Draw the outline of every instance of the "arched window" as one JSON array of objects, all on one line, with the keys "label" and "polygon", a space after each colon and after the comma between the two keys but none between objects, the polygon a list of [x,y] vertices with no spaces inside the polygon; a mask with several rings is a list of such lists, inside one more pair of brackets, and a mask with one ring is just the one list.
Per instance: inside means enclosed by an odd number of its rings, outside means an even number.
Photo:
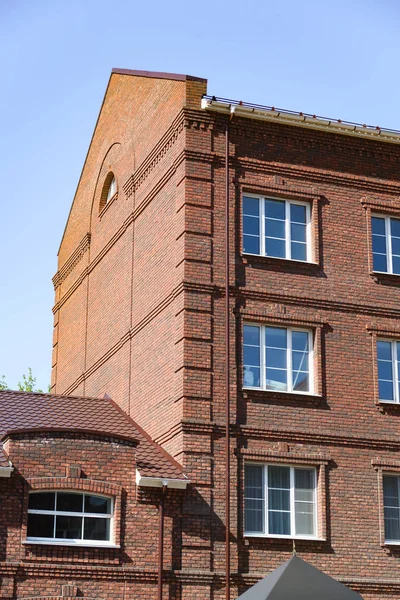
[{"label": "arched window", "polygon": [[113,499],[110,497],[64,490],[57,491],[33,492],[29,494],[27,538],[27,542],[84,545],[108,545],[112,542]]},{"label": "arched window", "polygon": [[116,180],[114,175],[111,171],[107,176],[105,180],[100,200],[100,204],[99,208],[100,212],[110,201],[115,196],[117,192]]}]

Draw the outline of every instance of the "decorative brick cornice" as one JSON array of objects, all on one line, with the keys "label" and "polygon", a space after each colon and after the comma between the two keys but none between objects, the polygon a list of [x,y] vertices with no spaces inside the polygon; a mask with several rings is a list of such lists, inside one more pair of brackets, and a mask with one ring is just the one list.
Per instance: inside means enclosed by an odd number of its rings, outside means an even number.
[{"label": "decorative brick cornice", "polygon": [[88,249],[90,245],[91,234],[87,232],[76,248],[60,269],[56,273],[52,280],[55,290],[59,286],[80,260]]},{"label": "decorative brick cornice", "polygon": [[[393,198],[390,202],[373,199],[367,197],[361,198],[361,205],[366,209],[373,211],[391,214],[400,215],[400,198]],[[400,196],[400,189],[399,194]]]},{"label": "decorative brick cornice", "polygon": [[288,451],[268,450],[256,450],[244,448],[241,448],[238,453],[246,459],[253,460],[272,460],[281,462],[283,461],[296,463],[315,464],[328,464],[332,458],[328,454],[318,453]]}]

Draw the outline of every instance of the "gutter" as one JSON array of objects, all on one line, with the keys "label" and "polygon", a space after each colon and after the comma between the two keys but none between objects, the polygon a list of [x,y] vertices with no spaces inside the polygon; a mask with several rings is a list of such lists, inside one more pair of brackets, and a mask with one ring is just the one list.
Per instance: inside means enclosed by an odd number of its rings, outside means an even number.
[{"label": "gutter", "polygon": [[141,475],[138,469],[136,469],[136,483],[138,487],[142,487],[163,488],[165,485],[169,489],[180,489],[185,490],[190,482],[190,479],[176,479],[161,477],[147,477]]},{"label": "gutter", "polygon": [[400,132],[398,131],[343,121],[339,119],[336,120],[298,112],[288,111],[271,107],[267,107],[247,105],[241,102],[203,97],[201,101],[201,108],[206,111],[229,115],[234,113],[236,116],[300,127],[314,130],[318,130],[355,137],[391,143],[400,144]]},{"label": "gutter", "polygon": [[10,478],[12,473],[14,472],[14,468],[11,466],[7,467],[0,467],[0,479],[1,477],[6,478]]}]

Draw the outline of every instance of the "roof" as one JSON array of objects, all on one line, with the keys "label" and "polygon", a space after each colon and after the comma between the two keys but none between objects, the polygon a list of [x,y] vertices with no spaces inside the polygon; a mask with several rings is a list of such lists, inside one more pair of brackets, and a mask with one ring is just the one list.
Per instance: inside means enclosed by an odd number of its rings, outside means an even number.
[{"label": "roof", "polygon": [[[186,480],[179,463],[151,439],[149,435],[110,398],[102,398],[67,396],[6,390],[0,392],[0,438],[4,438],[10,435],[23,432],[47,431],[60,432],[80,432],[126,439],[138,444],[136,454],[137,466],[142,476]],[[9,463],[0,445],[0,466],[9,466]]]},{"label": "roof", "polygon": [[135,70],[116,68],[112,68],[112,74],[131,75],[131,76],[146,77],[158,79],[167,79],[181,81],[192,81],[207,82],[207,79],[189,75],[163,72],[156,72],[141,70]]},{"label": "roof", "polygon": [[363,600],[360,595],[314,567],[295,555],[288,560],[240,596],[240,600],[321,600]]}]

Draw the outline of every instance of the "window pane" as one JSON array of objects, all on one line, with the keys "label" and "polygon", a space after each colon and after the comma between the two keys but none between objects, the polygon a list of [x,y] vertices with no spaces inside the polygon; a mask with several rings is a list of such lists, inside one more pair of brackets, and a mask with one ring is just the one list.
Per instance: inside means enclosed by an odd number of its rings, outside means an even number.
[{"label": "window pane", "polygon": [[384,360],[391,361],[392,359],[391,346],[391,342],[382,341],[378,341],[377,344],[377,350],[378,360]]},{"label": "window pane", "polygon": [[287,351],[284,349],[271,348],[267,347],[266,350],[266,363],[268,367],[274,368],[278,368],[286,370],[287,366]]},{"label": "window pane", "polygon": [[290,489],[290,467],[272,466],[268,466],[268,487],[271,488]]},{"label": "window pane", "polygon": [[85,517],[84,524],[84,534],[83,538],[86,540],[91,540],[108,541],[110,538],[110,519],[108,519],[97,517]]},{"label": "window pane", "polygon": [[260,202],[258,198],[243,197],[243,214],[248,215],[259,216],[259,208]]},{"label": "window pane", "polygon": [[83,494],[78,494],[62,492],[57,492],[57,511],[74,512],[83,512]]},{"label": "window pane", "polygon": [[265,238],[265,251],[267,256],[282,258],[285,258],[286,254],[285,245],[285,241],[283,240],[274,239],[270,238]]},{"label": "window pane", "polygon": [[260,238],[257,236],[244,235],[243,240],[243,251],[244,253],[255,254],[260,254]]},{"label": "window pane", "polygon": [[56,516],[56,538],[63,539],[82,539],[82,517],[66,516]]},{"label": "window pane", "polygon": [[387,361],[378,361],[378,375],[379,379],[390,381],[392,380],[392,363]]},{"label": "window pane", "polygon": [[279,510],[290,511],[290,490],[278,490],[271,487],[268,492],[268,506],[270,510]]},{"label": "window pane", "polygon": [[260,327],[256,326],[246,325],[244,327],[244,344],[249,345],[251,345],[260,346]]},{"label": "window pane", "polygon": [[269,511],[268,517],[269,529],[269,533],[277,535],[290,535],[290,512],[275,512]]},{"label": "window pane", "polygon": [[28,509],[46,510],[55,510],[55,492],[45,492],[43,493],[35,493],[29,494],[29,504]]},{"label": "window pane", "polygon": [[392,254],[395,255],[399,256],[400,254],[400,238],[396,238],[392,237],[391,243],[392,249]]},{"label": "window pane", "polygon": [[299,490],[314,490],[314,479],[315,471],[312,469],[295,469],[295,488],[296,492]]},{"label": "window pane", "polygon": [[265,200],[265,213],[266,217],[278,219],[285,220],[285,201],[269,200]]},{"label": "window pane", "polygon": [[400,257],[394,256],[392,256],[392,269],[394,274],[400,274]]},{"label": "window pane", "polygon": [[291,240],[293,241],[302,242],[306,242],[306,226],[301,224],[293,224],[292,222],[291,227]]},{"label": "window pane", "polygon": [[282,370],[272,369],[266,368],[266,389],[270,390],[287,391],[287,370]]},{"label": "window pane", "polygon": [[393,387],[393,386],[392,382],[383,381],[379,381],[379,399],[382,400],[394,400]]},{"label": "window pane", "polygon": [[257,532],[264,533],[264,507],[263,502],[259,501],[255,501],[247,500],[245,508],[245,532]]},{"label": "window pane", "polygon": [[392,507],[400,507],[399,500],[398,476],[388,476],[384,475],[383,478],[384,505]]},{"label": "window pane", "polygon": [[263,475],[264,467],[260,465],[245,465],[245,496],[253,498],[263,498],[263,488],[264,484],[263,479]]},{"label": "window pane", "polygon": [[264,467],[260,465],[245,465],[245,531],[250,532],[264,532]]},{"label": "window pane", "polygon": [[245,345],[244,348],[244,364],[247,366],[259,366],[260,364],[260,348],[255,346]]},{"label": "window pane", "polygon": [[298,371],[293,373],[293,390],[296,391],[308,392],[310,390],[309,379],[309,374],[305,372]]},{"label": "window pane", "polygon": [[85,512],[90,513],[94,513],[111,514],[111,499],[98,496],[89,495],[85,495]]},{"label": "window pane", "polygon": [[376,217],[372,217],[371,221],[372,227],[372,233],[375,234],[385,235],[385,220],[384,218]]},{"label": "window pane", "polygon": [[373,257],[373,267],[374,271],[382,272],[386,272],[388,271],[387,266],[387,260],[385,255],[381,254],[375,254],[374,252]]},{"label": "window pane", "polygon": [[307,259],[307,247],[305,243],[292,242],[291,245],[291,259],[296,260],[306,261]]},{"label": "window pane", "polygon": [[400,237],[400,220],[391,218],[390,221],[390,227],[391,235],[395,237]]},{"label": "window pane", "polygon": [[265,219],[265,234],[267,237],[285,239],[285,221],[274,220],[270,219]]},{"label": "window pane", "polygon": [[292,331],[292,348],[293,350],[304,351],[308,351],[308,346],[309,336],[308,332],[302,331]]},{"label": "window pane", "polygon": [[243,221],[243,233],[246,234],[250,234],[258,236],[259,234],[259,219],[255,217],[248,216],[244,216]]},{"label": "window pane", "polygon": [[265,331],[266,331],[266,347],[281,348],[287,349],[287,330],[283,328],[267,327]]},{"label": "window pane", "polygon": [[260,374],[261,369],[256,367],[249,367],[244,364],[244,375],[243,382],[245,387],[261,387]]},{"label": "window pane", "polygon": [[[315,535],[314,528],[314,512],[308,512],[304,510],[304,505],[296,503],[295,516],[295,526],[297,535]],[[312,510],[314,505],[311,505]]]},{"label": "window pane", "polygon": [[292,367],[294,371],[301,370],[308,372],[308,352],[293,351],[292,354]]},{"label": "window pane", "polygon": [[306,223],[306,207],[302,205],[291,204],[290,207],[290,217],[292,224],[293,222],[300,223]]},{"label": "window pane", "polygon": [[53,538],[54,534],[54,515],[32,514],[28,514],[28,518],[27,535],[28,538]]},{"label": "window pane", "polygon": [[244,370],[243,379],[244,386],[255,387],[261,387],[260,376],[260,327],[244,325],[243,366]]},{"label": "window pane", "polygon": [[372,244],[373,252],[375,253],[386,254],[386,236],[374,235],[372,237]]}]

